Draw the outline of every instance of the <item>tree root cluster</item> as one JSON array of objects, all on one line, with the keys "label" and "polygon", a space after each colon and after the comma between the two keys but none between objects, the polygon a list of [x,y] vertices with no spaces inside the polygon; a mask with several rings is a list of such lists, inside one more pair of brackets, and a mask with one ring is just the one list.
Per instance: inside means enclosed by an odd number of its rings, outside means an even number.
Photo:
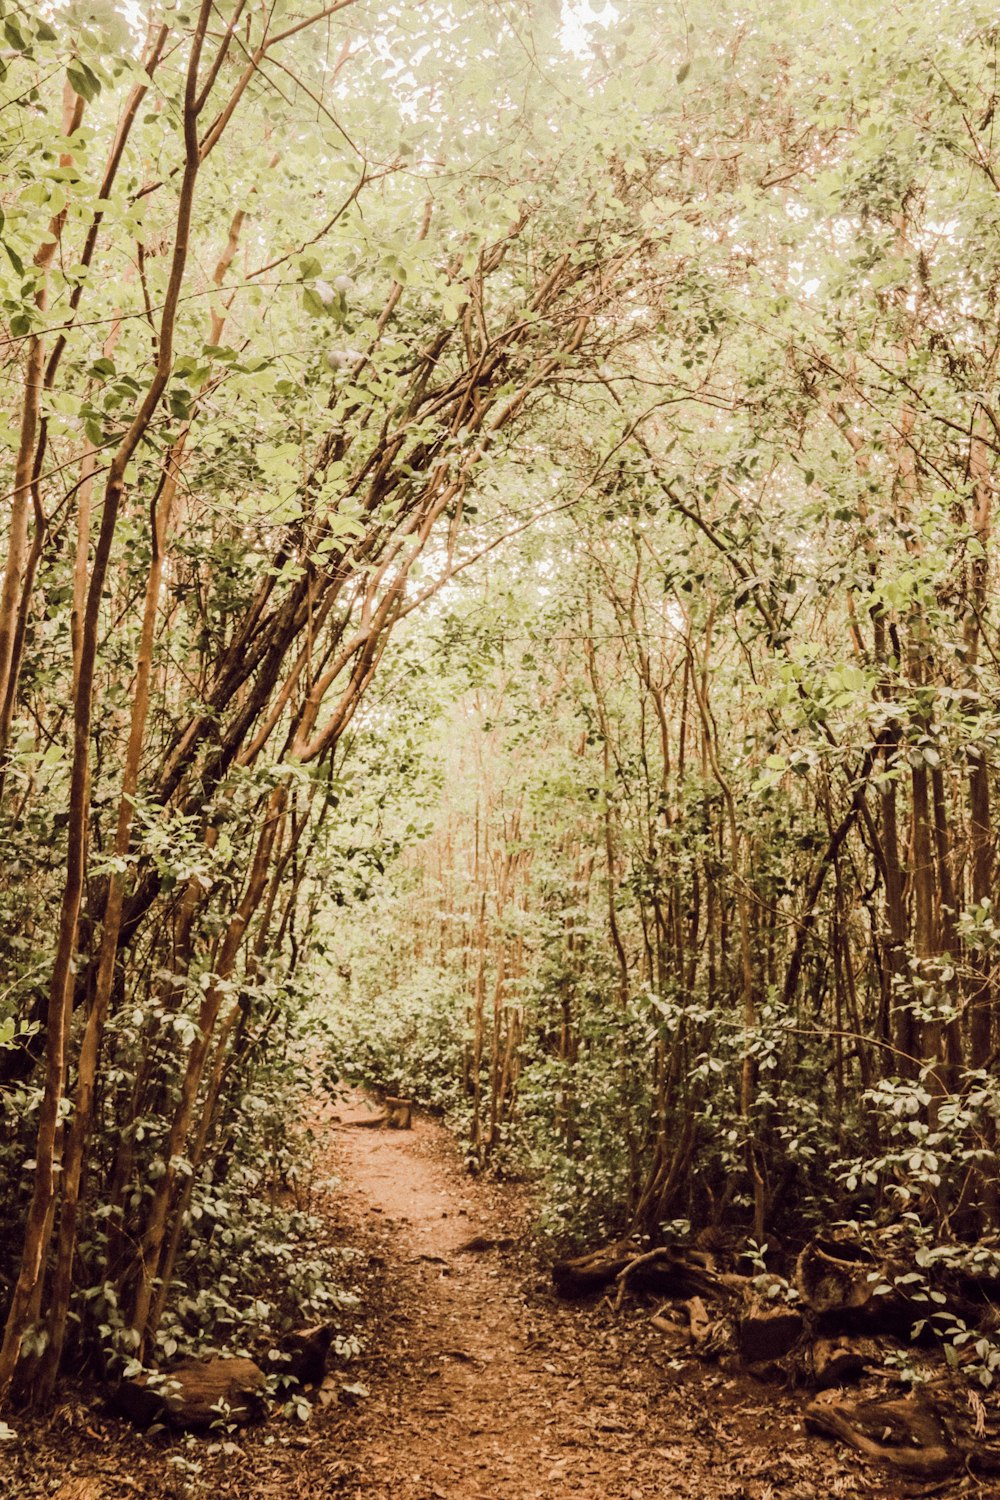
[{"label": "tree root cluster", "polygon": [[557,1261],[551,1270],[558,1295],[571,1300],[605,1293],[616,1311],[629,1293],[654,1294],[660,1301],[650,1320],[671,1356],[711,1359],[764,1380],[774,1380],[813,1393],[803,1413],[807,1430],[845,1443],[865,1455],[916,1478],[934,1480],[964,1470],[980,1474],[1000,1474],[1000,1401],[972,1379],[983,1346],[973,1335],[944,1358],[933,1320],[987,1334],[999,1325],[1000,1283],[953,1278],[943,1293],[890,1248],[864,1242],[848,1230],[836,1230],[809,1241],[798,1254],[789,1279],[770,1273],[741,1274],[710,1250],[645,1247],[626,1239],[581,1256]]}]

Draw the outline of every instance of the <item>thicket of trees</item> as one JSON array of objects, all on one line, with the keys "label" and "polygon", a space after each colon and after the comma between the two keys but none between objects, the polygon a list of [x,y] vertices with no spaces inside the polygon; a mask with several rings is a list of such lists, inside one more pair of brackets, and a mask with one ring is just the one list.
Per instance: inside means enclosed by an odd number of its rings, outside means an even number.
[{"label": "thicket of trees", "polygon": [[372,679],[394,626],[526,518],[500,500],[480,522],[468,495],[481,466],[502,460],[561,381],[603,357],[602,289],[637,277],[627,197],[603,203],[609,165],[563,143],[544,110],[552,95],[522,18],[453,8],[202,4],[189,15],[151,5],[137,24],[108,4],[4,13],[4,364],[10,448],[0,634],[3,874],[5,1210],[24,1230],[4,1246],[8,1301],[0,1380],[47,1395],[79,1317],[140,1360],[154,1355],[197,1206],[247,1141],[246,1089],[302,1006],[302,960],[323,886],[311,876],[338,808],[336,749]]},{"label": "thicket of trees", "polygon": [[549,1224],[586,1240],[603,1226],[740,1225],[759,1240],[812,1221],[914,1213],[934,1236],[970,1236],[997,1229],[995,778],[998,691],[991,533],[997,436],[995,29],[968,7],[923,17],[908,7],[876,31],[836,6],[814,38],[773,34],[769,60],[760,15],[714,50],[699,33],[699,83],[682,111],[687,130],[654,156],[658,193],[642,303],[620,308],[623,327],[648,315],[645,337],[615,350],[573,390],[564,440],[540,462],[588,498],[479,589],[450,590],[444,617],[417,627],[413,647],[429,672],[451,671],[454,701],[424,753],[447,767],[440,811],[383,901],[394,940],[393,979],[354,956],[345,1009],[355,1028],[342,1055],[355,1069],[467,1110],[472,1156],[534,1162],[549,1176]]},{"label": "thicket of trees", "polygon": [[47,1397],[66,1354],[157,1361],[199,1334],[204,1277],[252,1206],[332,989],[346,996],[333,1054],[366,1074],[466,1108],[476,1161],[528,1155],[546,1166],[554,1228],[737,1219],[753,1231],[823,1212],[917,1209],[937,1234],[996,1226],[994,802],[997,682],[990,530],[997,442],[996,24],[986,5],[902,6],[887,19],[852,5],[705,7],[687,17],[652,2],[597,20],[573,6],[223,2],[122,13],[102,3],[2,9],[3,578],[0,587],[0,1081],[3,1215],[1,1391]]}]

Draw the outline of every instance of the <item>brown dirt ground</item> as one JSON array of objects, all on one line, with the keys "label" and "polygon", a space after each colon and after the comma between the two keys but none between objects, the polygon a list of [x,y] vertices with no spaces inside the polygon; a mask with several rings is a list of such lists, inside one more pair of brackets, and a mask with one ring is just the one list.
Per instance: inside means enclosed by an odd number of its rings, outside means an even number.
[{"label": "brown dirt ground", "polygon": [[[522,1190],[474,1180],[463,1172],[450,1137],[441,1125],[418,1117],[410,1132],[388,1132],[351,1126],[369,1107],[356,1095],[338,1117],[328,1107],[315,1120],[324,1164],[334,1176],[314,1205],[328,1226],[330,1243],[357,1246],[361,1302],[356,1331],[366,1344],[360,1359],[332,1371],[306,1425],[277,1415],[261,1428],[208,1439],[137,1433],[84,1393],[75,1392],[45,1421],[12,1420],[18,1439],[0,1445],[0,1494],[8,1500],[204,1500],[627,1500],[825,1500],[829,1497],[990,1496],[988,1488],[912,1486],[801,1430],[803,1398],[707,1367],[666,1358],[645,1306],[565,1306],[552,1297],[547,1278],[525,1249],[529,1208]],[[472,1236],[515,1241],[509,1249],[462,1250]]]}]

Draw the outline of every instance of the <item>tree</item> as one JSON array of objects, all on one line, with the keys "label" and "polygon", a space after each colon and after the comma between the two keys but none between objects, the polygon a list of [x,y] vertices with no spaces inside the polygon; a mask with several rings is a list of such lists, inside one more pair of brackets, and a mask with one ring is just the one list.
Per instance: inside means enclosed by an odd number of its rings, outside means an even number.
[{"label": "tree", "polygon": [[[552,97],[524,61],[519,19],[486,44],[479,14],[363,11],[347,1],[312,11],[237,3],[222,12],[205,4],[190,24],[149,10],[145,41],[102,11],[72,32],[68,15],[20,32],[7,85],[29,101],[28,127],[12,131],[25,187],[7,214],[9,379],[23,390],[0,630],[7,835],[28,813],[36,828],[31,899],[14,882],[6,895],[27,1000],[39,968],[51,977],[29,1006],[34,1042],[9,1054],[10,1078],[39,1062],[44,1080],[24,1245],[0,1363],[0,1390],[10,1388],[43,1301],[46,1335],[27,1344],[42,1395],[52,1390],[66,1334],[84,1183],[109,1222],[105,1270],[127,1312],[126,1341],[141,1353],[157,1332],[183,1232],[191,1178],[209,1146],[251,975],[270,941],[288,941],[281,905],[289,873],[329,809],[328,767],[398,624],[523,519],[471,511],[469,491],[577,365],[595,358],[603,336],[594,316],[607,279],[629,274],[633,241],[594,230],[629,214],[602,201],[601,172],[580,174],[573,195],[552,195],[570,152],[515,96],[526,85]],[[138,1053],[114,1038],[126,1128],[110,1164],[92,1160],[97,1108],[108,1111],[108,1021],[133,1006],[142,1041]],[[514,52],[522,61],[494,79],[499,124],[482,140],[482,77],[469,79],[466,58],[479,47],[487,65]],[[155,1154],[140,1161],[134,1124],[153,1108]],[[184,1050],[164,1060],[161,1033],[187,1015]],[[42,916],[58,898],[60,939],[50,956]],[[58,76],[64,76],[61,129],[52,128]],[[56,845],[58,862],[38,860],[38,847]]]}]

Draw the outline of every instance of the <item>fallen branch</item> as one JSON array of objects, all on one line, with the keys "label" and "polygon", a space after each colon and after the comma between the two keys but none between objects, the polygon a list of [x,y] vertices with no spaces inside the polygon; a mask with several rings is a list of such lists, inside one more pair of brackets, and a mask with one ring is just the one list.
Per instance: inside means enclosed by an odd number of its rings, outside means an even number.
[{"label": "fallen branch", "polygon": [[617,1274],[615,1278],[618,1285],[618,1289],[614,1304],[614,1310],[619,1311],[623,1303],[629,1276],[643,1266],[662,1261],[664,1252],[660,1248],[639,1255],[625,1265]]},{"label": "fallen branch", "polygon": [[[867,1456],[892,1465],[910,1474],[931,1479],[941,1477],[955,1470],[960,1462],[960,1455],[946,1443],[943,1428],[934,1415],[913,1399],[900,1401],[865,1403],[854,1408],[821,1401],[813,1402],[804,1413],[806,1429],[839,1439]],[[883,1441],[874,1439],[865,1428],[878,1430]]]},{"label": "fallen branch", "polygon": [[620,1308],[625,1288],[630,1285],[671,1297],[683,1299],[696,1295],[718,1297],[726,1293],[726,1280],[696,1260],[668,1247],[639,1252],[633,1243],[624,1240],[586,1255],[558,1261],[552,1267],[553,1280],[558,1294],[567,1299],[585,1297],[617,1282],[617,1291],[614,1306]]}]

